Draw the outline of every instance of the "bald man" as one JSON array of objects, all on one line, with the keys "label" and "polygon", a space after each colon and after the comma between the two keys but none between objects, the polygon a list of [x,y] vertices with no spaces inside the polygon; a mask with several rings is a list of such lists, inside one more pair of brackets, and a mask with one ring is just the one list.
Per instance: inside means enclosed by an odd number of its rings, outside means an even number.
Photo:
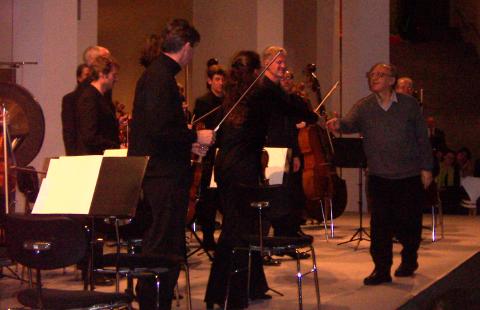
[{"label": "bald man", "polygon": [[414,90],[413,85],[413,81],[411,78],[407,77],[402,77],[398,79],[397,82],[395,89],[396,93],[399,93],[408,95],[413,96]]}]

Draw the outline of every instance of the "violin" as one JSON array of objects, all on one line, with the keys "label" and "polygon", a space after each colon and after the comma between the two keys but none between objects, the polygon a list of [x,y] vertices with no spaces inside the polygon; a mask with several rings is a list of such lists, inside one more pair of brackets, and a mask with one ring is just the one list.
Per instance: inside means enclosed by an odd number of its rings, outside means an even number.
[{"label": "violin", "polygon": [[[307,215],[319,221],[323,221],[322,206],[332,209],[333,218],[340,216],[344,211],[346,207],[347,197],[346,183],[337,175],[335,167],[332,165],[333,153],[331,138],[327,130],[316,124],[312,124],[300,129],[298,136],[299,147],[304,159],[304,169],[302,175],[302,183],[307,202],[306,205]],[[325,98],[322,100],[319,83],[314,72],[315,68],[315,64],[309,64],[306,70],[312,90],[317,96],[319,104],[314,112],[319,112],[320,116],[326,120],[325,109],[323,104],[333,92],[338,85],[338,82]]]},{"label": "violin", "polygon": [[[187,225],[191,224],[195,217],[196,207],[201,197],[201,183],[202,179],[203,167],[202,160],[203,162],[203,157],[192,153],[191,163],[192,167],[193,179],[189,191],[189,198],[187,211],[186,222]],[[205,124],[203,122],[199,122],[194,125],[196,130],[200,130],[205,128]]]},{"label": "violin", "polygon": [[131,117],[125,110],[126,109],[125,105],[119,102],[120,101],[115,101],[114,104],[116,112],[119,115],[117,116],[119,123],[119,139],[121,146],[128,148],[129,136]]}]

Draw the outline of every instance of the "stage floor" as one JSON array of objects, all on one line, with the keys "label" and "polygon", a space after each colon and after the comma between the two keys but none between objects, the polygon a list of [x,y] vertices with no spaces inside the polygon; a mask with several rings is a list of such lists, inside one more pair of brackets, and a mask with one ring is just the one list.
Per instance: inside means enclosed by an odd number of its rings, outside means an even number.
[{"label": "stage floor", "polygon": [[[432,243],[430,230],[424,230],[422,243],[419,253],[419,269],[413,278],[393,278],[393,283],[372,287],[363,286],[363,278],[371,273],[373,266],[368,250],[369,241],[362,241],[356,251],[357,242],[341,245],[337,243],[349,240],[358,226],[358,214],[347,213],[335,220],[335,238],[326,241],[323,228],[316,226],[305,226],[304,231],[315,236],[315,247],[320,285],[322,309],[333,309],[337,310],[350,309],[396,309],[457,267],[479,251],[480,237],[478,230],[480,226],[480,217],[444,215],[444,238]],[[249,309],[297,309],[296,263],[292,260],[280,257],[281,266],[266,266],[265,270],[270,287],[283,293],[283,297],[273,294],[273,300],[251,303]],[[203,300],[210,267],[209,261],[204,254],[199,256],[194,256],[189,260],[191,267],[191,281],[193,309],[206,309]],[[46,287],[80,289],[79,272],[70,267],[65,273],[61,270],[50,271],[43,276]],[[0,281],[0,309],[19,306],[14,295],[24,287],[19,281],[3,278]],[[303,285],[304,309],[315,309],[315,299],[313,277],[307,275]],[[394,244],[394,263],[391,273],[399,264],[401,246]],[[303,260],[302,266],[307,272],[311,260]],[[183,294],[184,282],[184,275],[180,274],[180,289]],[[102,291],[113,291],[114,286],[97,288]],[[425,214],[424,225],[431,225],[430,217]],[[181,300],[179,309],[186,309],[185,301]],[[368,227],[369,217],[364,216],[364,226]],[[4,268],[3,272],[8,275],[9,271]],[[125,285],[124,279],[121,286]]]}]

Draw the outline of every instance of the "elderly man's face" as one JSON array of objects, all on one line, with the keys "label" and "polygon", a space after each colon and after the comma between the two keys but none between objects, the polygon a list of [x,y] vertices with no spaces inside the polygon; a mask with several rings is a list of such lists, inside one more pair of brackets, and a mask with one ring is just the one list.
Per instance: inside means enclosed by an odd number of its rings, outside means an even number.
[{"label": "elderly man's face", "polygon": [[379,65],[374,67],[371,71],[367,73],[367,76],[370,90],[375,93],[380,93],[389,89],[394,85],[395,79],[391,74],[391,71],[389,67],[383,65]]}]

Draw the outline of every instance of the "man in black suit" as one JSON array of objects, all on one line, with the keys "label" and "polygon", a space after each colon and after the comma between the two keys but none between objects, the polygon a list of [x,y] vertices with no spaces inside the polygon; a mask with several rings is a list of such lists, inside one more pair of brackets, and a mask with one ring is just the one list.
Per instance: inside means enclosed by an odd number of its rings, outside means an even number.
[{"label": "man in black suit", "polygon": [[[217,192],[208,189],[212,175],[215,156],[215,148],[211,148],[205,157],[202,162],[203,166],[201,184],[200,190],[201,196],[196,208],[196,212],[195,216],[202,227],[204,248],[208,249],[215,249],[215,243],[214,236],[216,212],[219,204]],[[207,93],[196,99],[194,113],[195,118],[198,119],[210,112],[215,111],[205,117],[199,123],[204,125],[205,129],[213,129],[217,126],[221,113],[220,109],[214,110],[222,104],[224,96],[223,87],[226,73],[222,67],[217,64],[207,67]]]},{"label": "man in black suit", "polygon": [[[161,35],[161,52],[146,69],[136,84],[129,148],[129,155],[138,156],[150,156],[143,184],[143,203],[152,215],[152,224],[145,234],[142,251],[146,254],[163,254],[185,257],[185,226],[189,187],[191,182],[191,151],[203,157],[214,139],[213,130],[203,130],[195,131],[188,128],[182,111],[181,98],[175,77],[178,72],[191,61],[195,44],[200,41],[200,34],[185,20],[177,19],[168,23]],[[171,268],[167,273],[161,276],[160,297],[159,295],[160,309],[170,309],[173,296],[173,291],[179,275],[179,268]],[[137,289],[140,309],[154,309],[156,302],[156,291],[155,282],[153,278],[138,280]]]},{"label": "man in black suit", "polygon": [[[93,63],[94,59],[99,56],[110,56],[109,50],[100,46],[90,46],[85,51],[83,55],[84,63],[77,67],[77,86],[74,91],[64,96],[62,100],[62,111],[61,111],[63,139],[66,153],[67,156],[77,155],[77,141],[78,129],[76,123],[76,104],[83,90],[89,85],[92,80],[90,76],[90,70],[89,66]],[[111,92],[108,92],[107,97],[111,99]]]},{"label": "man in black suit", "polygon": [[98,56],[90,66],[92,82],[83,89],[76,103],[75,119],[77,127],[76,148],[77,155],[102,155],[105,149],[118,148],[120,145],[118,131],[118,123],[115,112],[115,108],[111,102],[106,96],[106,93],[112,90],[117,79],[119,66],[111,57]]}]

